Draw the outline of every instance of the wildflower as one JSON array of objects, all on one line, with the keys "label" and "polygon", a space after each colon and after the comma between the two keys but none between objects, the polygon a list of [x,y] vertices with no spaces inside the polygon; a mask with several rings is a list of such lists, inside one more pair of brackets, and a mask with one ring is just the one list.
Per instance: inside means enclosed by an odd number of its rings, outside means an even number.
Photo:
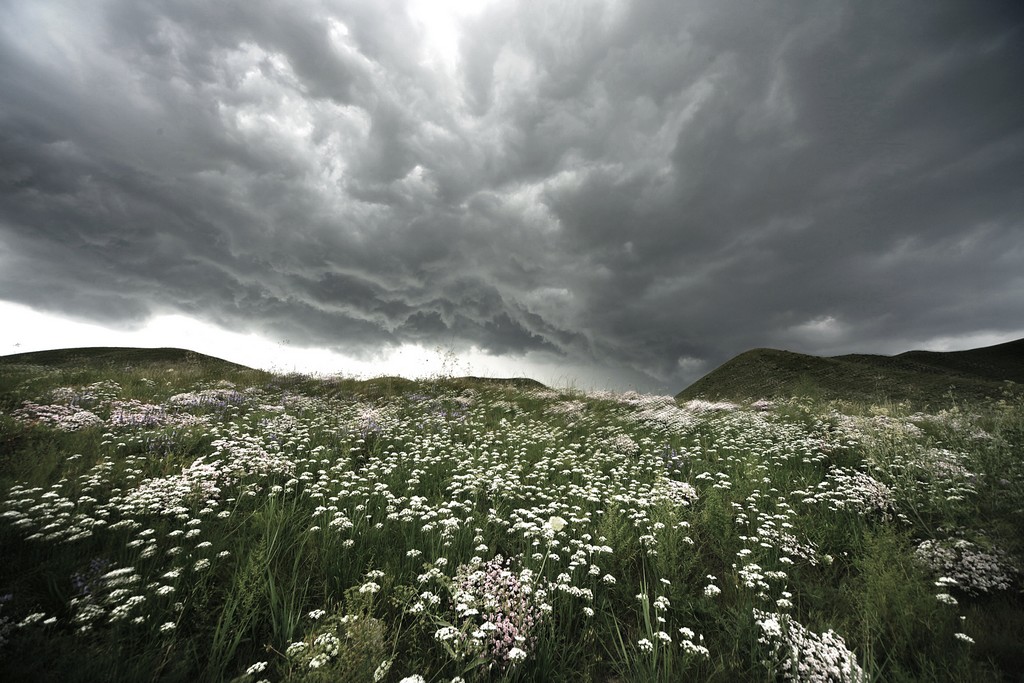
[{"label": "wildflower", "polygon": [[443,642],[457,637],[459,633],[458,629],[450,626],[446,626],[437,630],[434,635],[435,639]]},{"label": "wildflower", "polygon": [[718,586],[714,584],[708,584],[704,590],[704,596],[711,598],[718,596],[722,591]]},{"label": "wildflower", "polygon": [[547,522],[545,526],[554,531],[555,532],[561,531],[565,527],[567,523],[565,519],[559,516],[551,516]]},{"label": "wildflower", "polygon": [[653,651],[653,644],[648,638],[643,638],[637,641],[638,646],[642,652],[648,653]]},{"label": "wildflower", "polygon": [[704,646],[695,644],[690,640],[681,640],[681,646],[684,651],[689,654],[694,654],[709,658],[710,654],[709,650]]},{"label": "wildflower", "polygon": [[398,682],[400,683],[426,683],[425,679],[419,673],[414,675],[405,677]]},{"label": "wildflower", "polygon": [[160,633],[167,633],[172,631],[176,629],[176,622],[164,622],[159,628]]},{"label": "wildflower", "polygon": [[942,576],[939,580],[945,585],[956,586],[971,594],[980,594],[1009,589],[1012,585],[1014,569],[1006,553],[998,549],[986,550],[971,542],[964,539],[946,539],[941,541],[931,540],[922,541],[915,550],[915,556],[923,564]]},{"label": "wildflower", "polygon": [[310,611],[307,616],[313,620],[317,620],[326,614],[326,611],[322,609],[315,609],[317,610]]},{"label": "wildflower", "polygon": [[509,661],[516,662],[526,659],[527,655],[525,651],[518,647],[512,647],[508,652],[506,656]]},{"label": "wildflower", "polygon": [[382,661],[373,674],[373,679],[374,683],[378,683],[385,678],[393,662],[393,658]]},{"label": "wildflower", "polygon": [[40,621],[46,617],[45,613],[34,613],[25,617],[18,625],[20,627],[25,627],[31,625]]},{"label": "wildflower", "polygon": [[758,641],[773,648],[776,660],[784,677],[789,680],[819,680],[864,681],[865,673],[858,664],[854,655],[847,647],[842,637],[830,630],[820,634],[811,631],[787,615],[774,615],[754,609],[755,620],[762,633]]},{"label": "wildflower", "polygon": [[264,661],[260,661],[255,663],[246,669],[246,675],[254,675],[261,672],[265,670],[269,662]]},{"label": "wildflower", "polygon": [[968,644],[974,644],[975,640],[968,635],[962,632],[958,632],[954,634],[954,637]]}]

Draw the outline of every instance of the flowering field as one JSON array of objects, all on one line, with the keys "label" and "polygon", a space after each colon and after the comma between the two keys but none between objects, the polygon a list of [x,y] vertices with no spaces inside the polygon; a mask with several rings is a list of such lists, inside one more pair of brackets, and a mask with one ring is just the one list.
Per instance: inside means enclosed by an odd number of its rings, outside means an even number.
[{"label": "flowering field", "polygon": [[1013,399],[919,414],[899,405],[677,402],[670,397],[551,390],[526,383],[447,379],[425,382],[328,380],[178,364],[97,371],[7,364],[0,374],[0,680],[121,681],[561,681],[794,680],[805,681],[1014,680],[1024,668],[1024,601],[1020,569],[1024,540],[1024,403]]}]

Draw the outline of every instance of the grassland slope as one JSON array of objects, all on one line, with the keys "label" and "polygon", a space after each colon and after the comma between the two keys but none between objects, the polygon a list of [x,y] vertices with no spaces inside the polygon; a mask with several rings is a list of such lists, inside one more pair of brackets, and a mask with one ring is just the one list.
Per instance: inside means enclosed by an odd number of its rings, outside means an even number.
[{"label": "grassland slope", "polygon": [[[83,381],[99,372],[145,370],[155,373],[172,371],[185,374],[187,379],[195,379],[216,377],[238,381],[245,375],[269,381],[270,373],[219,358],[182,348],[89,347],[46,350],[0,356],[0,365],[10,373],[44,371],[63,375],[68,380]],[[339,377],[302,376],[309,380],[303,383],[295,375],[291,379],[291,388],[309,393],[325,393],[332,396],[344,392],[375,398],[411,391],[417,382],[404,377],[384,376],[361,380]],[[541,389],[545,386],[536,380],[522,377],[500,378],[467,376],[434,378],[464,388],[482,388],[490,386],[505,386],[523,389]]]},{"label": "grassland slope", "polygon": [[1024,385],[1024,339],[993,346],[954,352],[911,351],[893,356],[858,354],[824,357],[766,348],[754,349],[740,354],[680,392],[676,398],[687,400],[696,398],[738,400],[797,396],[858,401],[906,401],[916,404],[938,404],[955,400],[974,400],[1000,396],[1008,387],[1007,382]]},{"label": "grassland slope", "polygon": [[194,351],[177,348],[90,347],[47,350],[0,356],[0,363],[7,365],[33,365],[49,367],[100,367],[121,366],[160,365],[187,363],[203,365],[216,365],[241,370],[252,369],[245,366]]}]

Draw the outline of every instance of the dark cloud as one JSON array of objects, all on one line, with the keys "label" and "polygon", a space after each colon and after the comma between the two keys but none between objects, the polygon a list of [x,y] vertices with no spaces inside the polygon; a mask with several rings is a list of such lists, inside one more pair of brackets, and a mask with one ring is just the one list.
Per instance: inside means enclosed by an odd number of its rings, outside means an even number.
[{"label": "dark cloud", "polygon": [[435,58],[429,32],[403,2],[107,2],[86,7],[45,1],[0,6],[0,298],[117,325],[137,325],[152,313],[179,311],[219,324],[364,356],[406,342],[592,366],[647,388],[673,390],[746,347],[776,345],[808,352],[887,351],[937,338],[1019,332],[1024,315],[1024,190],[1024,13],[1016,2],[845,3],[591,2],[494,2],[464,22],[453,70]]}]

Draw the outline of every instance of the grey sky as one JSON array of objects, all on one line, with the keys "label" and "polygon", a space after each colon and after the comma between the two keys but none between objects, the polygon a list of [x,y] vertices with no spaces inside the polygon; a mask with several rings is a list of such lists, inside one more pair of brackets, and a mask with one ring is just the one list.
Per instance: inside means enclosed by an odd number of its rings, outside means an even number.
[{"label": "grey sky", "polygon": [[437,44],[428,22],[402,2],[47,0],[0,0],[0,299],[117,326],[137,325],[156,312],[180,312],[233,329],[364,356],[408,342],[586,366],[642,388],[675,391],[738,352],[761,345],[815,353],[896,352],[939,339],[1019,335],[1024,326],[1024,10],[1020,2],[553,2],[495,2],[463,19],[457,45]]}]

